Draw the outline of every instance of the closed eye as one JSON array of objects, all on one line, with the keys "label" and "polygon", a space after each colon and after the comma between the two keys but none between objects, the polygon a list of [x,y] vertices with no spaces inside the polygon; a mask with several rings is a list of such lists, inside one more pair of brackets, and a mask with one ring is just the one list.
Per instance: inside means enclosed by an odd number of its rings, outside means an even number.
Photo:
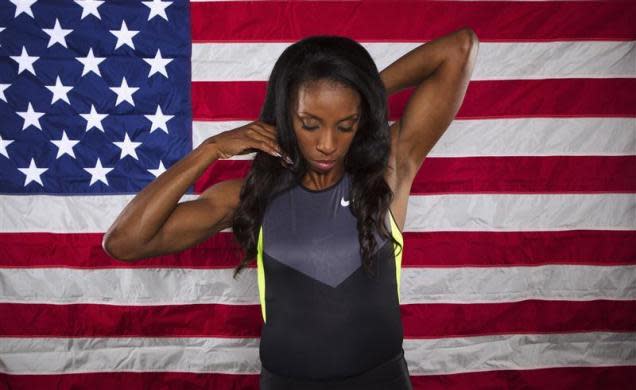
[{"label": "closed eye", "polygon": [[[349,128],[341,127],[339,128],[341,131],[348,132],[353,130],[353,127],[347,127]],[[308,127],[304,125],[302,125],[302,128],[308,130],[314,130],[319,128],[318,126],[312,127]]]}]

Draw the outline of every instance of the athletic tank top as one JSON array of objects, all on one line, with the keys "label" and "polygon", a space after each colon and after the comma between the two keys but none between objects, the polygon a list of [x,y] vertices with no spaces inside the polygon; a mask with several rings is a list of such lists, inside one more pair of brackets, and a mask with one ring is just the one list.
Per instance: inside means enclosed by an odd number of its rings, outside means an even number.
[{"label": "athletic tank top", "polygon": [[[403,333],[399,303],[399,290],[402,253],[398,245],[374,232],[377,245],[373,256],[375,276],[368,276],[362,265],[355,217],[352,213],[350,196],[351,178],[347,172],[337,183],[328,188],[316,191],[306,188],[300,183],[276,195],[267,206],[259,232],[257,250],[257,274],[260,303],[264,324],[262,329],[259,352],[262,365],[271,372],[278,375],[307,380],[338,379],[360,374],[389,360],[402,351]],[[388,230],[398,242],[403,243],[403,238],[389,209],[385,219]]]}]

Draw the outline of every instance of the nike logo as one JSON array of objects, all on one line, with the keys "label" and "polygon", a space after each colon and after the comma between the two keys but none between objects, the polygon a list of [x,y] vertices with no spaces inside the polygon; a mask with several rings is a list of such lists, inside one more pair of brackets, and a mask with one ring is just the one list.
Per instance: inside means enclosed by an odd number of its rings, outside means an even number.
[{"label": "nike logo", "polygon": [[341,206],[346,207],[348,207],[350,203],[350,201],[345,201],[343,196],[343,198],[341,198],[341,203],[340,201]]}]

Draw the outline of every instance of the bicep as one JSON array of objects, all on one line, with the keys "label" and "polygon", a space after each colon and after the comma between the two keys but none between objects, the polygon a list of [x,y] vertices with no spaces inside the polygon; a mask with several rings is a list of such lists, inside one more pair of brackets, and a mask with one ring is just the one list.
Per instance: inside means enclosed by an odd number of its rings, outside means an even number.
[{"label": "bicep", "polygon": [[231,226],[235,209],[238,205],[240,192],[244,179],[236,179],[220,182],[206,189],[197,199],[179,203],[164,225],[147,245],[147,250],[150,256],[181,251],[198,244],[216,233]]},{"label": "bicep", "polygon": [[453,55],[449,55],[431,76],[421,82],[414,91],[405,106],[400,122],[400,137],[398,141],[398,155],[401,160],[399,165],[409,165],[417,171],[425,158],[455,117],[463,101],[472,71],[469,60],[470,54],[459,50]]}]

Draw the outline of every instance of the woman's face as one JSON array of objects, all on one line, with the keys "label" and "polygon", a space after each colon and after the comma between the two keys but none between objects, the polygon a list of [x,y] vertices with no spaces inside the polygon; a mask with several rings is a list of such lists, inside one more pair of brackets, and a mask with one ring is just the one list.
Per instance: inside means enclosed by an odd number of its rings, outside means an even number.
[{"label": "woman's face", "polygon": [[292,110],[293,124],[299,147],[311,170],[321,173],[333,171],[339,172],[344,171],[344,160],[357,131],[361,116],[360,97],[357,91],[345,86],[331,82],[320,81],[315,83],[303,85],[299,88],[297,106],[296,110]]}]

